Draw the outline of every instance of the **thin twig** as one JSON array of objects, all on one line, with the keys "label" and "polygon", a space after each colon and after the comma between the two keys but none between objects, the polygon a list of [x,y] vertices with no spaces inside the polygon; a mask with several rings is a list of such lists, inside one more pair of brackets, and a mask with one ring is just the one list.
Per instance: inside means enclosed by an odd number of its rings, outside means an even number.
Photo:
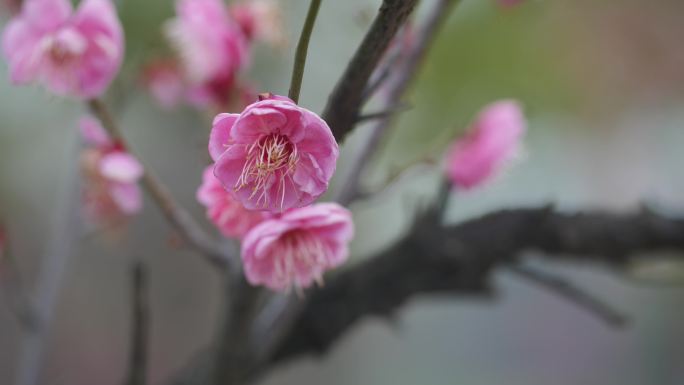
[{"label": "thin twig", "polygon": [[356,200],[368,200],[390,192],[394,188],[399,186],[405,179],[410,179],[427,171],[434,169],[436,162],[426,159],[395,171],[391,172],[382,184],[378,187],[374,189],[359,189],[353,199]]},{"label": "thin twig", "polygon": [[0,226],[0,237],[2,237],[0,248],[0,282],[10,310],[24,330],[29,332],[33,331],[38,327],[36,317],[29,294],[26,290],[26,286],[19,267],[14,255],[10,239],[7,235],[2,226]]},{"label": "thin twig", "polygon": [[396,65],[403,56],[401,51],[392,53],[388,58],[382,60],[382,64],[374,72],[362,94],[361,99],[362,104],[366,102],[375,95],[375,94],[390,77]]},{"label": "thin twig", "polygon": [[526,266],[516,265],[512,265],[507,268],[518,276],[553,293],[567,300],[571,303],[585,310],[610,326],[617,327],[621,327],[626,325],[628,321],[627,317],[620,312],[614,309],[607,303],[584,291],[563,278]]},{"label": "thin twig", "polygon": [[[202,254],[208,262],[220,269],[228,268],[235,258],[227,249],[223,248],[209,237],[186,210],[175,201],[168,190],[155,175],[151,173],[148,167],[144,167],[145,171],[142,178],[142,185],[156,204],[161,210],[168,221],[186,242]],[[97,117],[113,139],[117,141],[129,152],[133,151],[116,122],[104,103],[98,99],[90,99],[88,104],[93,114]],[[136,154],[137,159],[142,160]]]},{"label": "thin twig", "polygon": [[46,339],[53,317],[59,291],[69,257],[73,251],[75,243],[81,235],[80,212],[80,180],[78,163],[79,155],[78,140],[74,137],[74,148],[68,153],[73,154],[68,166],[69,173],[57,202],[56,214],[51,225],[51,233],[49,241],[45,248],[45,254],[42,260],[34,294],[34,311],[36,322],[34,328],[26,333],[23,341],[15,378],[14,385],[37,385],[44,357]]},{"label": "thin twig", "polygon": [[289,97],[296,103],[298,103],[300,92],[306,61],[309,42],[320,6],[322,0],[312,0],[310,4],[302,31],[296,49],[295,58],[289,92]]},{"label": "thin twig", "polygon": [[137,261],[133,266],[131,274],[132,278],[131,283],[132,288],[131,293],[131,335],[128,373],[126,383],[128,385],[146,385],[148,354],[149,332],[150,319],[149,314],[148,273],[146,267],[141,261]]},{"label": "thin twig", "polygon": [[363,100],[363,95],[369,80],[377,65],[385,53],[396,33],[411,13],[418,1],[414,0],[384,0],[374,21],[335,87],[329,99],[322,116],[331,128],[337,141],[341,143],[354,126]]},{"label": "thin twig", "polygon": [[[459,0],[439,0],[424,20],[415,40],[405,58],[395,70],[398,78],[390,84],[387,90],[386,106],[395,106],[401,104],[401,100],[410,85],[418,73],[418,69],[438,32],[446,20],[452,8],[457,4]],[[333,199],[343,205],[349,204],[357,193],[363,169],[367,166],[382,139],[394,122],[393,115],[389,115],[384,119],[380,120],[374,127],[370,128],[369,136],[351,160],[351,164],[346,179],[339,190]]]}]

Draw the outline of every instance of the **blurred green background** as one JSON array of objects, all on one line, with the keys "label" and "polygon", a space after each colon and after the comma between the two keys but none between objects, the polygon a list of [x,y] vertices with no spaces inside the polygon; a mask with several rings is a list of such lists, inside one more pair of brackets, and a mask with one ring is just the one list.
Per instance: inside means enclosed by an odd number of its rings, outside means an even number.
[{"label": "blurred green background", "polygon": [[[378,186],[394,172],[427,158],[439,162],[447,141],[462,132],[481,106],[502,97],[522,100],[531,124],[523,156],[489,186],[455,196],[449,215],[454,222],[500,208],[553,203],[563,209],[600,208],[629,211],[644,202],[669,216],[684,213],[684,49],[682,45],[684,5],[681,1],[528,0],[516,8],[501,8],[492,0],[465,0],[454,12],[429,57],[409,98],[410,105],[363,181],[370,187]],[[659,279],[681,276],[682,266],[657,264],[668,256],[653,256],[653,263],[630,272],[632,279],[593,267],[542,264],[530,255],[533,264],[566,275],[631,316],[627,329],[613,330],[583,311],[504,272],[496,275],[497,298],[487,301],[440,298],[416,298],[393,323],[366,318],[325,357],[301,359],[273,372],[263,383],[389,384],[544,385],[684,385],[684,287],[636,283],[646,273]],[[128,269],[132,259],[143,258],[151,265],[153,324],[151,362],[151,383],[160,383],[210,341],[221,304],[219,277],[194,254],[169,247],[169,229],[154,205],[146,200],[144,213],[133,219],[127,231],[114,239],[91,231],[82,239],[70,260],[50,338],[42,384],[105,385],[121,383],[126,363],[128,327]],[[66,176],[75,159],[76,122],[85,109],[75,101],[58,99],[37,88],[10,86],[4,74],[0,79],[0,214],[9,228],[21,268],[30,283],[36,276],[60,190],[70,181]],[[136,84],[140,64],[150,56],[166,51],[159,27],[174,14],[170,0],[123,0],[118,2],[127,37],[127,62],[109,97],[134,147],[198,219],[204,213],[193,197],[206,163],[207,117],[187,107],[163,112]],[[318,112],[362,37],[380,0],[325,1],[313,34],[300,103]],[[365,258],[405,230],[416,209],[430,201],[440,174],[436,166],[411,173],[383,195],[352,206],[357,228],[352,261]],[[243,76],[256,84],[258,90],[286,94],[295,42],[308,3],[303,0],[282,0],[290,46],[282,51],[255,46],[252,69]],[[10,384],[22,333],[6,307],[0,308],[0,384]],[[363,126],[343,145],[338,174],[345,173],[345,157],[363,137]],[[433,1],[423,0],[419,16]]]}]

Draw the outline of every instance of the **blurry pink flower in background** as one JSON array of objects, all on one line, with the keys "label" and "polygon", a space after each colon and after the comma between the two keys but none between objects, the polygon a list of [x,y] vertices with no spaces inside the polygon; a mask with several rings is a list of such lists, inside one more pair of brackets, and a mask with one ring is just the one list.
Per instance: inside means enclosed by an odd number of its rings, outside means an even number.
[{"label": "blurry pink flower in background", "polygon": [[123,36],[122,29],[114,8],[109,0],[83,0],[74,14],[69,0],[26,0],[20,13],[12,19],[4,30],[2,42],[4,55],[9,63],[11,81],[16,84],[41,83],[53,93],[81,98],[95,97],[104,92],[118,71],[123,57]]},{"label": "blurry pink flower in background", "polygon": [[90,117],[81,118],[80,125],[81,133],[86,145],[81,159],[84,176],[83,196],[85,211],[89,218],[95,221],[114,222],[130,215],[138,213],[142,207],[142,194],[137,183],[143,174],[143,167],[134,157],[129,154],[118,144],[111,140],[98,121]]},{"label": "blurry pink flower in background", "polygon": [[239,26],[230,16],[224,3],[220,0],[179,0],[176,4],[177,17],[166,24],[166,34],[180,55],[188,81],[194,85],[200,85],[212,83],[232,83],[237,72],[247,64],[249,52],[247,40]]},{"label": "blurry pink flower in background", "polygon": [[150,62],[143,70],[142,79],[143,84],[157,103],[162,107],[166,109],[171,109],[177,106],[184,100],[186,91],[182,74],[178,64],[172,59],[163,59]]},{"label": "blurry pink flower in background", "polygon": [[231,79],[218,79],[205,83],[192,85],[187,79],[179,64],[176,60],[168,58],[166,59],[157,59],[150,62],[143,68],[141,79],[144,86],[157,104],[166,109],[171,109],[186,103],[198,108],[208,108],[214,110],[240,110],[256,100],[257,94],[249,84],[238,82]]},{"label": "blurry pink flower in background", "polygon": [[526,122],[520,106],[516,101],[508,100],[503,100],[488,105],[480,112],[465,136],[454,143],[449,151],[447,158],[447,173],[452,183],[458,187],[471,188],[478,186],[490,178],[515,155],[519,148],[522,137],[526,129]]},{"label": "blurry pink flower in background", "polygon": [[282,10],[278,0],[248,0],[236,3],[230,6],[230,13],[241,28],[246,37],[250,40],[260,40],[277,47],[283,47],[287,45],[284,28]]},{"label": "blurry pink flower in background", "polygon": [[210,108],[216,111],[229,110],[241,110],[256,100],[257,95],[253,88],[248,84],[235,81],[225,82],[219,80],[188,88],[186,97],[188,102],[192,105],[198,108]]},{"label": "blurry pink flower in background", "polygon": [[201,186],[198,188],[196,196],[198,201],[206,207],[207,218],[216,226],[223,235],[227,237],[240,239],[252,228],[265,219],[265,214],[261,212],[247,210],[227,191],[223,187],[213,174],[213,167],[210,166],[205,169]]},{"label": "blurry pink flower in background", "polygon": [[280,216],[265,220],[248,232],[243,241],[241,255],[247,280],[254,285],[264,285],[273,290],[287,290],[293,286],[298,289],[309,287],[315,282],[321,283],[324,272],[343,264],[348,258],[348,245],[353,236],[353,224],[350,211],[334,203],[322,203],[288,211]]},{"label": "blurry pink flower in background", "polygon": [[209,153],[216,162],[214,173],[224,186],[248,209],[281,212],[294,207],[307,206],[327,190],[329,181],[334,173],[339,152],[338,146],[328,125],[318,115],[297,105],[286,97],[266,94],[261,96],[259,101],[248,106],[239,114],[219,114],[214,120],[209,142]]}]

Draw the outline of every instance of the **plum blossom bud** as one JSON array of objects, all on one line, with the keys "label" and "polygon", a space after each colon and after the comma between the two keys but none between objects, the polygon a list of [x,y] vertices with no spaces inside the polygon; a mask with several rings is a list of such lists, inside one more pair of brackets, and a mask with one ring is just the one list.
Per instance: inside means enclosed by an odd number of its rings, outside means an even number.
[{"label": "plum blossom bud", "polygon": [[166,24],[166,34],[179,53],[188,79],[192,84],[199,85],[209,83],[232,83],[236,73],[247,64],[249,54],[247,40],[239,26],[230,16],[226,5],[220,0],[179,0],[176,4],[177,17]]},{"label": "plum blossom bud", "polygon": [[335,170],[339,151],[338,146],[327,123],[313,112],[299,106],[288,98],[269,94],[261,94],[260,100],[248,106],[239,114],[220,113],[214,120],[209,142],[209,153],[216,162],[214,173],[219,180],[247,209],[269,211],[276,214],[291,208],[309,205],[327,190],[329,182]]},{"label": "plum blossom bud", "polygon": [[293,286],[297,289],[307,288],[315,282],[321,283],[324,272],[343,264],[348,258],[348,245],[353,236],[353,224],[350,211],[337,204],[333,203],[322,203],[288,211],[280,216],[265,220],[248,232],[243,240],[241,256],[247,280],[253,285],[263,285],[273,290],[280,291],[288,290]]},{"label": "plum blossom bud", "polygon": [[447,157],[447,175],[453,184],[466,189],[476,187],[490,178],[516,154],[519,148],[522,137],[526,129],[526,122],[520,106],[515,100],[503,100],[491,104],[485,107],[479,114],[466,135],[453,143]]},{"label": "plum blossom bud", "polygon": [[240,239],[252,228],[265,219],[265,214],[260,212],[247,210],[228,192],[227,192],[213,174],[213,167],[209,166],[204,170],[202,185],[198,188],[196,196],[198,201],[206,207],[206,213],[207,217],[218,229],[225,237]]},{"label": "plum blossom bud", "polygon": [[142,208],[142,194],[137,183],[143,174],[143,167],[134,157],[129,154],[117,143],[111,140],[98,121],[90,117],[81,118],[80,128],[86,147],[82,154],[81,160],[84,177],[83,203],[86,213],[91,220],[102,222],[115,222],[131,215],[138,213]]},{"label": "plum blossom bud", "polygon": [[26,0],[19,14],[13,18],[4,30],[2,41],[3,53],[9,64],[11,82],[17,84],[40,83],[55,94],[82,98],[96,97],[104,92],[118,71],[122,60],[124,43],[122,29],[115,10],[110,0],[83,0],[77,10],[73,12],[70,0]]}]

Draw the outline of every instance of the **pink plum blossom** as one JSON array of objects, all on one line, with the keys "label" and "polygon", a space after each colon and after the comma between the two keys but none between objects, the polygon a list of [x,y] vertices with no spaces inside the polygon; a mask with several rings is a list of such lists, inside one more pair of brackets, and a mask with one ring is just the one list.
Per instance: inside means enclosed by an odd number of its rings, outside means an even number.
[{"label": "pink plum blossom", "polygon": [[198,201],[206,207],[206,213],[207,217],[219,230],[225,237],[240,239],[252,228],[265,219],[265,214],[261,212],[247,210],[228,192],[227,192],[213,174],[213,167],[209,166],[204,170],[202,185],[198,188],[196,196]]},{"label": "pink plum blossom", "polygon": [[173,60],[157,60],[148,64],[144,69],[142,77],[143,84],[153,98],[162,108],[171,109],[180,104],[184,99],[186,91],[183,76],[177,63]]},{"label": "pink plum blossom", "polygon": [[241,28],[246,37],[250,40],[260,40],[277,47],[284,47],[287,43],[284,31],[282,10],[278,0],[246,0],[231,5],[229,10],[231,15]]},{"label": "pink plum blossom", "polygon": [[520,106],[516,101],[504,100],[487,105],[478,115],[467,134],[452,145],[447,158],[447,175],[455,186],[468,189],[480,185],[491,177],[515,155],[518,150],[522,137],[526,129],[526,122]]},{"label": "pink plum blossom", "polygon": [[123,57],[123,32],[115,10],[110,0],[83,0],[77,10],[73,12],[70,0],[26,0],[20,13],[12,19],[4,30],[2,43],[4,55],[9,63],[10,79],[14,84],[40,83],[53,93],[81,98],[90,98],[98,96],[104,92],[118,71]]},{"label": "pink plum blossom", "polygon": [[233,83],[236,73],[248,63],[249,52],[247,40],[239,26],[231,17],[225,4],[220,0],[179,0],[176,4],[177,17],[167,23],[166,28],[167,35],[179,53],[188,79],[192,84],[197,86],[211,84],[215,87],[223,88]]},{"label": "pink plum blossom", "polygon": [[322,282],[323,273],[344,263],[348,257],[348,245],[353,236],[353,224],[350,211],[337,204],[333,203],[322,203],[288,211],[281,215],[264,221],[249,231],[243,240],[241,255],[247,280],[253,285],[264,285],[272,290],[281,291],[287,290],[293,286],[298,289],[309,287],[315,282]]},{"label": "pink plum blossom", "polygon": [[85,178],[83,197],[86,212],[91,219],[98,221],[114,221],[138,213],[142,207],[142,194],[137,183],[143,174],[143,167],[134,157],[129,154],[117,143],[111,140],[98,121],[90,117],[81,118],[80,127],[82,136],[86,146],[82,156],[82,167]]},{"label": "pink plum blossom", "polygon": [[335,170],[339,151],[338,146],[327,123],[314,113],[297,105],[289,98],[262,93],[260,100],[248,106],[239,114],[220,113],[214,120],[209,142],[209,153],[216,162],[214,172],[223,185],[248,209],[269,211],[275,213],[310,204],[327,190],[329,182]]}]

